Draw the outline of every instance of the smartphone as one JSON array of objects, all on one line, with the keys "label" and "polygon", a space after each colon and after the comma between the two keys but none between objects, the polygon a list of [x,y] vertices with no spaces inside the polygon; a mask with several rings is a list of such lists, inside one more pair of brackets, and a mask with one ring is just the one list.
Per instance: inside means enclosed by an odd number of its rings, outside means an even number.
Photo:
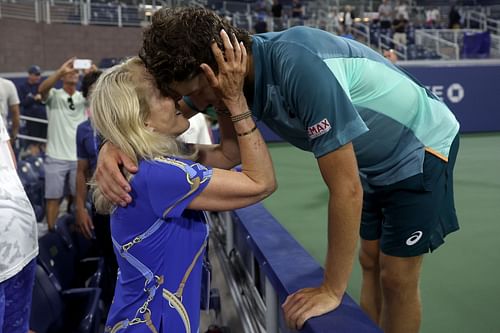
[{"label": "smartphone", "polygon": [[91,67],[92,61],[89,59],[75,59],[73,63],[73,68],[76,69],[88,69]]}]

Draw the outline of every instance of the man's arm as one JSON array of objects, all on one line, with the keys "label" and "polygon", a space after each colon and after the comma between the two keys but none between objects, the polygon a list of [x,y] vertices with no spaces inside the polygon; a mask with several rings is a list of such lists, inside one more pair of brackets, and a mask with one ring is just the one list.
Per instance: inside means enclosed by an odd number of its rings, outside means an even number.
[{"label": "man's arm", "polygon": [[88,176],[89,170],[89,161],[85,159],[78,159],[76,181],[76,196],[75,200],[76,212],[76,223],[78,227],[80,232],[88,239],[92,238],[92,230],[94,229],[92,221],[86,207],[87,187],[86,181]]},{"label": "man's arm", "polygon": [[9,111],[11,114],[12,126],[11,133],[11,137],[12,143],[16,139],[19,132],[20,122],[20,111],[19,104],[15,104],[10,106],[10,110]]},{"label": "man's arm", "polygon": [[67,73],[78,71],[73,68],[73,62],[75,58],[74,57],[69,59],[56,71],[40,84],[38,91],[41,95],[44,102],[49,95],[50,89],[52,89],[59,79],[60,80]]},{"label": "man's arm", "polygon": [[300,329],[306,320],[312,317],[318,316],[333,310],[338,307],[345,292],[352,269],[358,239],[361,216],[363,193],[359,177],[357,164],[352,144],[350,143],[318,159],[318,164],[324,180],[329,190],[328,223],[328,246],[325,267],[324,281],[320,287],[303,289],[289,296],[283,305],[287,324],[294,329]]},{"label": "man's arm", "polygon": [[17,169],[17,164],[15,155],[14,151],[10,142],[8,142],[7,145],[9,149],[11,157],[11,159],[15,169]]}]

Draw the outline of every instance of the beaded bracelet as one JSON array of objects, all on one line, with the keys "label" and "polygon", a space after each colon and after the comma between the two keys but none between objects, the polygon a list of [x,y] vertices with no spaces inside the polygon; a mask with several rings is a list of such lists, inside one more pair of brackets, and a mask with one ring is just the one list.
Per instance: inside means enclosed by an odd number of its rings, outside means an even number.
[{"label": "beaded bracelet", "polygon": [[241,133],[237,133],[237,136],[241,137],[244,136],[248,135],[256,131],[257,129],[257,125],[255,125],[252,129],[246,132]]},{"label": "beaded bracelet", "polygon": [[233,116],[231,116],[231,119],[233,123],[237,122],[244,119],[251,117],[252,114],[250,110],[249,110],[245,112],[244,113]]}]

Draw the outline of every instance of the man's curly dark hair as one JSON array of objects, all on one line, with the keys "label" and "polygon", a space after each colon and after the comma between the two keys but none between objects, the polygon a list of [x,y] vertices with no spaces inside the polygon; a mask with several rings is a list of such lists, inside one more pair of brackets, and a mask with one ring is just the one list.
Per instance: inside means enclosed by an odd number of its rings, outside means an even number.
[{"label": "man's curly dark hair", "polygon": [[182,7],[180,8],[163,8],[153,13],[151,26],[145,29],[143,36],[143,45],[139,54],[145,65],[154,77],[161,92],[165,95],[169,95],[168,85],[175,81],[180,82],[191,79],[202,71],[200,65],[205,62],[217,73],[218,67],[210,46],[213,41],[217,42],[218,46],[224,51],[222,40],[220,36],[221,29],[225,29],[230,37],[233,32],[239,41],[243,42],[248,52],[251,52],[251,37],[247,31],[234,27],[225,20],[212,11],[201,7]]}]

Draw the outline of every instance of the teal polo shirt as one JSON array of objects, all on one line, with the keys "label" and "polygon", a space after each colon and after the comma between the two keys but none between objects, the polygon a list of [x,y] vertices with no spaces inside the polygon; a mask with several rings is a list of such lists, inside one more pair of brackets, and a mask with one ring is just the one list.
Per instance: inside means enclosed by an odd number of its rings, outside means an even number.
[{"label": "teal polo shirt", "polygon": [[313,152],[316,158],[323,156],[350,142],[353,143],[362,180],[365,184],[381,186],[391,184],[422,172],[425,150],[430,152],[446,161],[453,141],[459,130],[459,124],[447,106],[421,84],[376,52],[360,43],[309,27],[295,27],[284,31],[253,35],[252,51],[255,74],[255,90],[253,96],[249,96],[252,112],[257,119],[261,120],[285,140],[301,149]]}]

